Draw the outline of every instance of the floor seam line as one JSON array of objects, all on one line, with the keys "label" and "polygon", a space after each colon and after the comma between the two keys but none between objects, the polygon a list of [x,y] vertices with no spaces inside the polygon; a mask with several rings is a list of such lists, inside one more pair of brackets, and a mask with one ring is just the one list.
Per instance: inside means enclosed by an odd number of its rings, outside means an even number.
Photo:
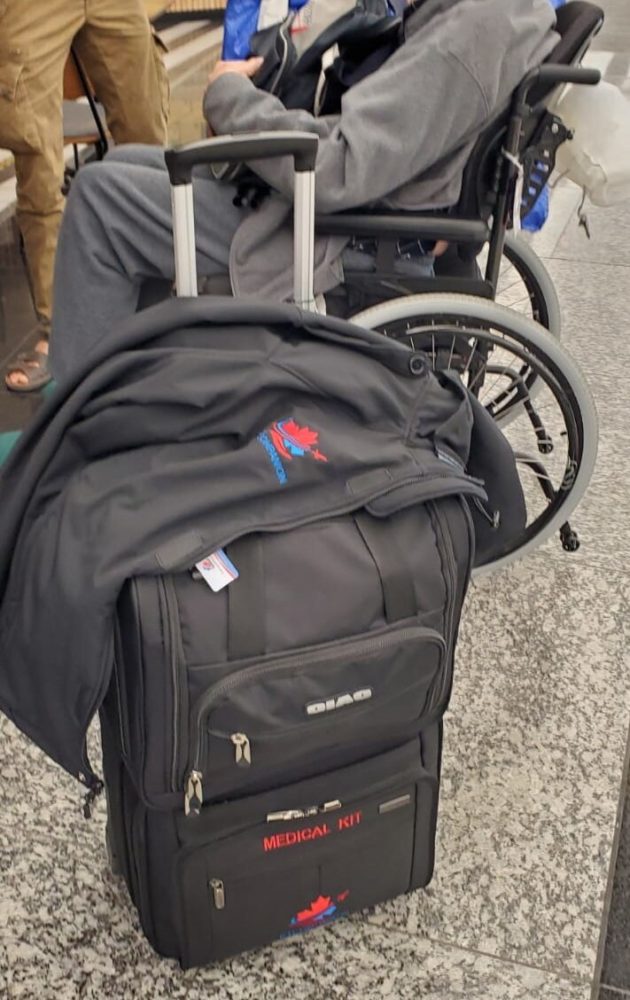
[{"label": "floor seam line", "polygon": [[[579,976],[570,972],[560,973],[546,967],[515,959],[463,945],[446,939],[423,936],[422,940],[426,941],[439,947],[455,949],[486,958],[508,965],[529,969],[564,981],[579,986],[589,985],[591,981],[589,975]],[[389,930],[396,931],[404,936],[404,932],[390,925],[372,924],[371,927],[385,927]]]},{"label": "floor seam line", "polygon": [[[557,239],[553,246],[552,254],[554,253],[567,232],[571,223],[576,221],[576,218],[574,214],[574,210],[572,207],[570,214]],[[552,185],[550,189],[550,196],[553,196],[554,186]],[[574,198],[577,201],[579,194]]]}]

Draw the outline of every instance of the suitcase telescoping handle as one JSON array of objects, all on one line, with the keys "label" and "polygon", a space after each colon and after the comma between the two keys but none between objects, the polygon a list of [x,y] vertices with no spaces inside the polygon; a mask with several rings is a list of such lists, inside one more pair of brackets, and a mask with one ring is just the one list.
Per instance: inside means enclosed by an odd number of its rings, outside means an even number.
[{"label": "suitcase telescoping handle", "polygon": [[295,171],[294,219],[294,300],[303,308],[314,309],[313,280],[314,254],[314,173],[318,142],[316,134],[303,132],[277,131],[218,137],[166,150],[165,157],[172,187],[172,202],[176,283],[177,296],[197,296],[197,286],[192,178],[193,168],[199,165],[218,163],[236,163],[289,155],[293,156]]}]

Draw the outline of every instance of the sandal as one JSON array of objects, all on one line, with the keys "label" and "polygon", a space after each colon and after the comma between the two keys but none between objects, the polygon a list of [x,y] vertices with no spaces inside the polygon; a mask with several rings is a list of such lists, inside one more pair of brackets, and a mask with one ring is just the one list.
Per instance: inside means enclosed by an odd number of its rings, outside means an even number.
[{"label": "sandal", "polygon": [[[17,393],[30,393],[40,390],[50,383],[52,379],[48,366],[48,354],[36,349],[30,352],[19,354],[14,362],[10,364],[5,377],[5,385],[11,391]],[[20,374],[26,379],[25,384],[15,384],[9,379],[16,374]]]}]

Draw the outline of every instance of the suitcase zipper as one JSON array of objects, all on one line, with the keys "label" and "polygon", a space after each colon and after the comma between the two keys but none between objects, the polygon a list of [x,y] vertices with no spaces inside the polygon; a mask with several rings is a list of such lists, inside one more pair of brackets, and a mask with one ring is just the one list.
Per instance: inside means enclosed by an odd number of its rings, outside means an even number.
[{"label": "suitcase zipper", "polygon": [[225,892],[223,880],[213,878],[208,881],[212,892],[214,905],[217,910],[225,909]]},{"label": "suitcase zipper", "polygon": [[[413,476],[404,479],[390,488],[367,496],[362,499],[357,498],[326,511],[324,515],[310,516],[287,522],[271,524],[260,523],[249,527],[247,533],[261,531],[272,533],[286,531],[325,519],[345,514],[368,506],[370,502],[405,486],[418,482],[424,482],[425,486],[434,485],[435,489],[425,489],[423,496],[418,495],[417,499],[418,503],[451,495],[487,497],[481,480],[466,476],[458,477],[457,486],[452,486],[445,492],[440,490],[439,480],[452,478],[446,473],[432,473],[429,480],[426,476]],[[173,571],[185,571],[211,551],[224,547],[234,540],[237,535],[230,537],[219,538],[215,541],[209,540],[189,554],[181,563],[172,567]],[[105,696],[110,677],[108,673],[103,669],[94,690],[93,698],[85,715],[86,720],[83,729],[84,740],[89,722],[99,708]],[[91,767],[87,758],[87,752],[84,746],[81,758],[83,769],[89,780],[98,783],[99,779]]]},{"label": "suitcase zipper", "polygon": [[[413,626],[386,632],[379,637],[357,641],[351,639],[341,645],[337,643],[317,654],[310,653],[287,656],[271,663],[255,664],[229,676],[212,687],[198,704],[194,729],[195,735],[191,750],[192,767],[187,776],[184,795],[184,811],[186,816],[199,814],[203,801],[203,773],[201,769],[206,734],[202,723],[213,704],[231,690],[250,681],[281,670],[299,670],[301,667],[337,661],[345,646],[358,646],[360,655],[376,652],[415,637],[428,636],[434,643],[438,638],[443,649],[444,642],[436,631],[419,626]],[[231,741],[235,748],[235,762],[242,767],[250,766],[252,762],[251,741],[245,733],[222,734]]]},{"label": "suitcase zipper", "polygon": [[[409,782],[413,782],[414,786],[420,781],[431,777],[423,767],[418,756],[417,762],[412,765],[405,765],[395,776],[389,775],[379,778],[360,790],[354,789],[343,802],[339,799],[325,801],[321,805],[267,813],[263,821],[250,824],[247,829],[251,832],[266,824],[277,822],[289,822],[346,809],[354,808],[376,797],[386,796],[377,806],[379,816],[393,812],[411,803],[413,794],[408,792],[392,797],[392,785],[402,787]],[[209,878],[208,884],[215,909],[221,910],[226,908],[226,893],[224,880],[217,878]]]},{"label": "suitcase zipper", "polygon": [[[447,521],[438,505],[432,502],[428,504],[435,516],[435,522],[437,529],[438,546],[444,557],[444,564],[447,570],[447,614],[446,651],[445,668],[443,672],[443,682],[437,704],[441,703],[445,696],[451,671],[450,666],[454,624],[456,590],[457,586],[457,564],[453,550],[451,536]],[[470,516],[462,500],[462,512],[466,520],[471,542],[469,518]],[[469,550],[468,569],[468,577],[470,574],[472,555],[472,543]]]},{"label": "suitcase zipper", "polygon": [[268,813],[266,816],[266,823],[282,821],[285,822],[311,817],[320,814],[325,814],[342,808],[342,802],[337,799],[325,802],[320,805],[311,806]]},{"label": "suitcase zipper", "polygon": [[230,739],[235,747],[235,762],[237,766],[244,767],[251,765],[251,747],[249,739],[245,733],[234,733],[230,735]]},{"label": "suitcase zipper", "polygon": [[181,678],[182,654],[182,648],[179,613],[174,584],[171,576],[164,576],[158,578],[163,600],[164,610],[169,632],[168,638],[169,662],[173,707],[172,730],[172,750],[170,774],[170,786],[174,791],[181,787],[178,778],[177,764],[179,755],[180,733],[182,718]]},{"label": "suitcase zipper", "polygon": [[185,792],[185,815],[199,815],[203,802],[202,773],[196,770],[192,770],[187,777]]},{"label": "suitcase zipper", "polygon": [[[227,734],[216,730],[208,730],[209,735],[217,739],[228,740],[235,746],[235,764],[242,768],[251,766],[253,758],[250,738],[244,733]],[[285,738],[297,729],[302,728],[303,723],[285,728],[282,732],[270,733],[257,737],[258,742],[267,742]],[[318,731],[330,729],[334,732],[339,728],[333,719],[327,717],[324,724],[320,717]],[[355,720],[359,713],[354,714]],[[315,720],[313,725],[318,725]]]},{"label": "suitcase zipper", "polygon": [[438,505],[430,502],[429,506],[434,515],[437,528],[438,546],[441,552],[446,571],[445,578],[447,593],[446,635],[448,651],[450,652],[454,613],[454,601],[456,581],[456,570],[453,565],[455,561],[450,540],[450,534],[443,514]]}]

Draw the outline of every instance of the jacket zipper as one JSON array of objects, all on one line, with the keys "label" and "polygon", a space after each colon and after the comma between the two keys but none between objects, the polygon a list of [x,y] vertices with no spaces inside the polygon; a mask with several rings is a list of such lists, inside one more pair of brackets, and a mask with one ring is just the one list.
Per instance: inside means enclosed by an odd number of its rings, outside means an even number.
[{"label": "jacket zipper", "polygon": [[[269,663],[257,664],[230,675],[210,688],[198,702],[190,750],[190,758],[193,762],[185,783],[184,810],[186,815],[199,813],[203,800],[203,794],[201,762],[204,756],[206,734],[202,722],[214,703],[233,689],[268,674],[291,669],[298,670],[306,666],[336,662],[343,653],[343,648],[358,646],[362,656],[421,635],[430,636],[434,642],[439,633],[419,626],[413,626],[403,629],[389,630],[377,638],[358,640],[350,639],[341,644],[337,643],[317,653],[290,655]],[[249,739],[245,733],[234,733],[226,734],[235,747],[235,761],[240,766],[248,766],[251,762],[251,747]]]},{"label": "jacket zipper", "polygon": [[180,733],[182,718],[181,676],[183,657],[179,613],[173,578],[169,575],[158,578],[168,630],[169,666],[173,706],[172,729],[172,751],[170,773],[170,784],[171,790],[176,791],[179,787],[177,763],[179,758],[180,738]]}]

